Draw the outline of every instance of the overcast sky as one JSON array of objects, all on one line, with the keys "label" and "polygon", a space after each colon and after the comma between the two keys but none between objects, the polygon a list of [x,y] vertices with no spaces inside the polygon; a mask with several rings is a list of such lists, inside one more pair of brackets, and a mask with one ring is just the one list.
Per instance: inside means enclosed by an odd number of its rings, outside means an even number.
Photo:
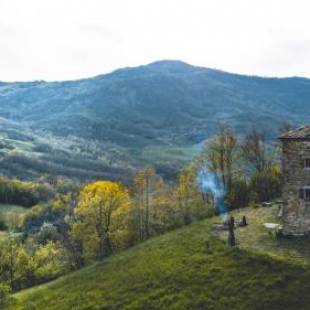
[{"label": "overcast sky", "polygon": [[108,72],[119,67],[134,66],[162,59],[178,59],[192,64],[220,69],[233,72],[269,76],[291,76],[296,75],[310,77],[310,1],[306,0],[0,0],[0,79],[5,81],[42,79],[49,80],[73,79],[92,76]]}]

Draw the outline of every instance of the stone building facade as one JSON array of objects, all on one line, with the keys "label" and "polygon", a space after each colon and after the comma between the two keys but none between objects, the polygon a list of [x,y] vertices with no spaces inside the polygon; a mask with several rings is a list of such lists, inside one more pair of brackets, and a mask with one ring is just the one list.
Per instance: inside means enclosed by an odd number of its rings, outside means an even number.
[{"label": "stone building facade", "polygon": [[283,230],[283,234],[288,235],[302,235],[310,233],[310,125],[306,125],[295,130],[292,130],[280,136],[279,138],[282,142],[282,160],[283,182],[283,208],[282,212]]}]

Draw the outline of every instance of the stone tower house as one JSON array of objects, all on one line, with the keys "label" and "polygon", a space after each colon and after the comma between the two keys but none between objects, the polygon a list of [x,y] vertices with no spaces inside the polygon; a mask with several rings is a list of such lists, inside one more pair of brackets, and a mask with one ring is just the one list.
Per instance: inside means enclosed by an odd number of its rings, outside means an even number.
[{"label": "stone tower house", "polygon": [[286,235],[300,235],[310,233],[310,125],[306,125],[295,130],[291,130],[279,137],[282,142],[282,158],[283,184],[283,208],[282,212],[283,228],[283,233]]}]

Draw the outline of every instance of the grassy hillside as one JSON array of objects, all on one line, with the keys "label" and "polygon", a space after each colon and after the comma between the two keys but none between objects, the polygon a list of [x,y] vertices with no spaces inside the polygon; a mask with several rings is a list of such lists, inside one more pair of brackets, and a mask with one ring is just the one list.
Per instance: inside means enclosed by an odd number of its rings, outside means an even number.
[{"label": "grassy hillside", "polygon": [[300,259],[288,261],[290,247],[294,244],[294,240],[282,246],[277,244],[277,240],[260,225],[265,221],[276,221],[276,208],[264,209],[245,209],[234,213],[237,219],[245,213],[248,217],[250,225],[244,228],[237,229],[236,234],[239,246],[233,249],[226,246],[225,233],[211,233],[210,230],[215,222],[220,222],[219,218],[210,219],[152,239],[124,252],[65,277],[45,285],[23,291],[15,295],[16,303],[11,309],[160,309],[267,309],[310,309],[310,272],[307,265],[307,253]]}]

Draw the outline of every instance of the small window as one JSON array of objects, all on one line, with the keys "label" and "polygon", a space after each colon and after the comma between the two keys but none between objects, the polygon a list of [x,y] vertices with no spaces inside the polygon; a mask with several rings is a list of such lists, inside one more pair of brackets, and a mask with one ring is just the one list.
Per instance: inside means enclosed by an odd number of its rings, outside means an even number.
[{"label": "small window", "polygon": [[306,186],[302,188],[299,191],[299,198],[303,200],[310,201],[310,186]]},{"label": "small window", "polygon": [[304,167],[306,168],[310,168],[310,158],[306,158],[304,161]]}]

